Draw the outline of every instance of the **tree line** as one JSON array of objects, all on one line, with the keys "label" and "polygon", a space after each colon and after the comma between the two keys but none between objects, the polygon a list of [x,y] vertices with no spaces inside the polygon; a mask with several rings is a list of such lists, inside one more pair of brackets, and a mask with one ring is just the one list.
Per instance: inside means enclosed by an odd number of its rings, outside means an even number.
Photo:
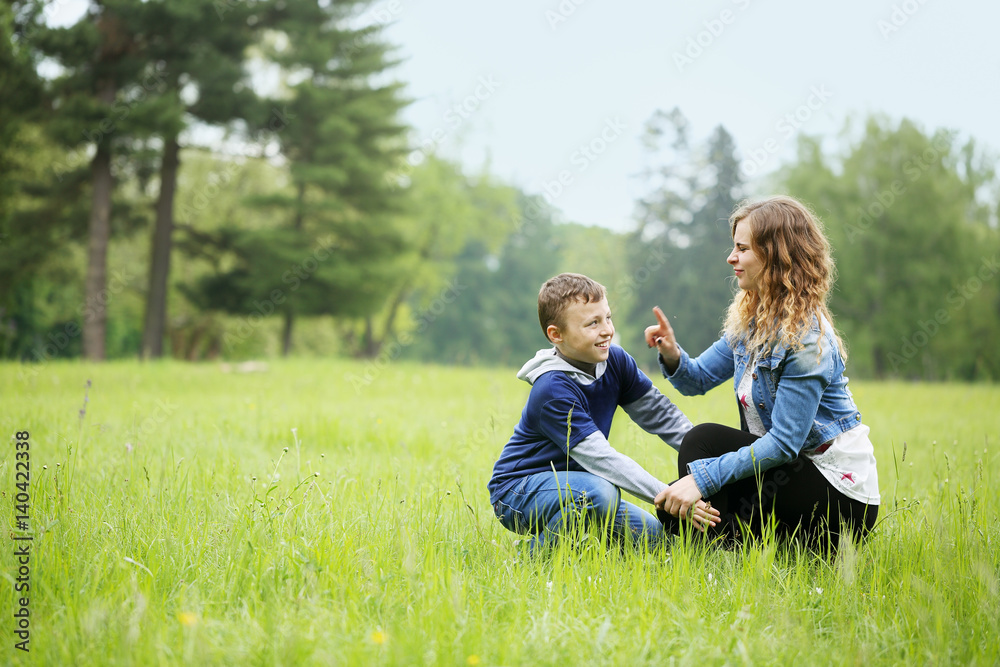
[{"label": "tree line", "polygon": [[998,192],[995,155],[968,137],[877,116],[849,121],[839,138],[798,136],[796,156],[762,179],[746,181],[759,167],[721,125],[706,138],[695,137],[680,109],[656,112],[646,124],[634,228],[624,233],[567,223],[548,201],[480,170],[470,170],[415,144],[400,114],[407,104],[404,84],[392,77],[397,56],[382,34],[395,5],[363,1],[251,0],[240,2],[101,0],[70,27],[50,27],[46,2],[24,1],[0,5],[0,316],[0,355],[37,364],[56,358],[251,358],[292,353],[367,357],[372,369],[397,359],[516,366],[544,343],[534,309],[540,282],[561,271],[585,272],[607,285],[622,344],[642,358],[641,333],[653,305],[664,307],[686,349],[696,354],[715,339],[734,286],[725,259],[731,242],[726,218],[741,197],[785,191],[810,204],[826,224],[840,275],[830,304],[850,348],[854,375],[924,379],[994,379],[1000,376],[1000,318]]}]

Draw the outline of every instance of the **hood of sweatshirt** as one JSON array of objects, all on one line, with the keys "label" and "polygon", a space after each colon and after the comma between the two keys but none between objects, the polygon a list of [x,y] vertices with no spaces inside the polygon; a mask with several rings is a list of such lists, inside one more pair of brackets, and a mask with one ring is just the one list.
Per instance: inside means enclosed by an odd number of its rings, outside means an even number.
[{"label": "hood of sweatshirt", "polygon": [[608,363],[604,360],[596,365],[594,376],[574,366],[557,355],[554,346],[540,350],[528,361],[522,367],[517,374],[517,378],[525,381],[532,385],[542,374],[553,371],[563,371],[579,384],[585,386],[594,382],[604,374]]}]

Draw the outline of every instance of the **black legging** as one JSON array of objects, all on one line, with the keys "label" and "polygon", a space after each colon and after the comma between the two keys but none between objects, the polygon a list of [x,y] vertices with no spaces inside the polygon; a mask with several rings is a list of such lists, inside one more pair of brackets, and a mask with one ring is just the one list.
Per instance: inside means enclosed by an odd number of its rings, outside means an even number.
[{"label": "black legging", "polygon": [[[721,523],[707,532],[709,538],[720,536],[728,543],[740,542],[749,534],[760,538],[764,522],[761,517],[774,516],[778,536],[786,537],[794,536],[814,548],[838,548],[842,521],[858,539],[867,534],[875,524],[878,507],[849,498],[833,487],[808,458],[800,456],[791,462],[765,470],[758,476],[753,475],[723,486],[715,495],[705,499],[721,512]],[[684,438],[678,457],[678,476],[685,477],[688,463],[705,458],[713,458],[750,444],[759,438],[748,432],[713,423],[706,423],[694,427]],[[676,535],[679,531],[678,519],[659,509],[658,516],[668,530]]]}]

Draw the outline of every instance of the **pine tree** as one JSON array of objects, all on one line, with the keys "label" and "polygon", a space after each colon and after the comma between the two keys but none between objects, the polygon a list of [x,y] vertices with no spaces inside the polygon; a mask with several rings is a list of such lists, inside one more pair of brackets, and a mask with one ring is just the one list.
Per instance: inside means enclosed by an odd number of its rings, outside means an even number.
[{"label": "pine tree", "polygon": [[192,123],[223,125],[254,113],[256,98],[252,92],[244,66],[246,52],[256,32],[253,26],[262,24],[253,13],[254,6],[244,3],[217,6],[200,0],[161,0],[144,3],[138,30],[143,42],[143,57],[157,63],[157,73],[163,83],[162,102],[158,133],[162,140],[162,155],[159,173],[160,186],[151,245],[150,270],[141,355],[154,358],[162,356],[167,314],[167,300],[174,227],[174,204],[180,160],[182,131]]},{"label": "pine tree", "polygon": [[[732,241],[727,220],[739,197],[742,185],[732,137],[723,127],[717,127],[705,146],[692,145],[686,118],[675,108],[670,113],[656,112],[647,125],[646,148],[652,163],[644,175],[648,193],[638,204],[639,225],[629,244],[631,263],[636,269],[634,308],[631,314],[636,323],[652,323],[651,307],[659,304],[671,321],[680,343],[693,354],[699,353],[718,338],[725,309],[732,297],[731,272],[724,261]],[[642,325],[630,335],[629,345],[642,346]]]},{"label": "pine tree", "polygon": [[[232,251],[255,269],[239,275],[234,271],[218,277],[216,288],[229,282],[261,297],[281,281],[282,267],[300,267],[299,273],[307,273],[287,289],[287,298],[274,309],[284,317],[282,349],[286,355],[291,348],[295,315],[362,315],[376,311],[388,296],[396,271],[391,262],[403,249],[403,239],[393,220],[403,209],[403,190],[390,176],[405,149],[405,131],[397,116],[404,105],[400,83],[384,82],[392,65],[388,46],[381,39],[380,24],[356,25],[367,2],[333,2],[325,4],[301,0],[286,0],[272,5],[265,19],[270,29],[270,41],[262,47],[266,56],[282,68],[285,91],[274,98],[252,128],[275,143],[289,163],[292,191],[270,193],[249,203],[270,210],[285,221],[278,228],[262,232],[232,232],[224,237]],[[306,272],[302,268],[319,249],[328,257]],[[212,302],[232,309],[233,303]]]},{"label": "pine tree", "polygon": [[91,204],[88,225],[88,258],[85,282],[85,301],[82,311],[83,354],[87,359],[98,360],[105,359],[107,288],[107,251],[111,232],[112,196],[114,188],[113,161],[116,153],[128,149],[151,99],[142,82],[142,75],[148,64],[136,55],[142,47],[136,38],[135,19],[142,3],[138,0],[103,0],[90,5],[86,14],[75,24],[66,28],[34,27],[30,40],[31,46],[60,65],[64,72],[50,84],[51,112],[45,127],[68,149],[91,145],[94,151],[90,164]]}]

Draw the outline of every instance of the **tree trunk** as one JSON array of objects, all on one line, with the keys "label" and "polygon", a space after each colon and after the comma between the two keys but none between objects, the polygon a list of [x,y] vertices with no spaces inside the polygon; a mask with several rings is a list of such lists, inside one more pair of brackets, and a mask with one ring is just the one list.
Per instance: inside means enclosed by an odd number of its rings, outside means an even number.
[{"label": "tree trunk", "polygon": [[380,340],[376,340],[371,326],[370,317],[366,331],[366,349],[365,353],[368,358],[373,358],[379,355],[384,345],[394,334],[394,324],[400,308],[409,295],[409,291],[406,287],[402,287],[397,293],[390,307],[383,329],[383,334]]},{"label": "tree trunk", "polygon": [[[294,313],[291,308],[291,302],[288,309],[284,313],[284,324],[282,338],[282,357],[289,357],[292,344],[292,335],[294,320]],[[295,214],[292,223],[293,228],[297,231],[301,231],[303,227],[304,219],[305,184],[300,182],[297,186],[297,202]]]},{"label": "tree trunk", "polygon": [[149,282],[141,354],[142,358],[160,358],[163,353],[163,342],[167,313],[168,284],[172,246],[172,234],[174,226],[173,210],[179,164],[179,145],[176,135],[165,139],[160,176],[160,190],[156,210],[156,220],[152,243]]},{"label": "tree trunk", "polygon": [[375,354],[373,350],[375,345],[374,336],[374,330],[372,316],[365,316],[365,327],[363,337],[363,343],[360,356],[363,358],[374,358]]},{"label": "tree trunk", "polygon": [[[82,336],[84,359],[99,361],[106,359],[106,330],[108,293],[106,289],[107,279],[107,252],[110,236],[110,214],[113,185],[111,169],[111,141],[103,140],[97,143],[96,152],[91,164],[92,204],[89,222],[88,263],[85,284]],[[100,82],[97,96],[99,100],[109,105],[114,101],[115,85],[110,79]]]},{"label": "tree trunk", "polygon": [[282,357],[288,357],[290,352],[292,341],[292,334],[294,318],[293,313],[289,311],[285,311],[284,316],[284,324],[282,338]]}]

